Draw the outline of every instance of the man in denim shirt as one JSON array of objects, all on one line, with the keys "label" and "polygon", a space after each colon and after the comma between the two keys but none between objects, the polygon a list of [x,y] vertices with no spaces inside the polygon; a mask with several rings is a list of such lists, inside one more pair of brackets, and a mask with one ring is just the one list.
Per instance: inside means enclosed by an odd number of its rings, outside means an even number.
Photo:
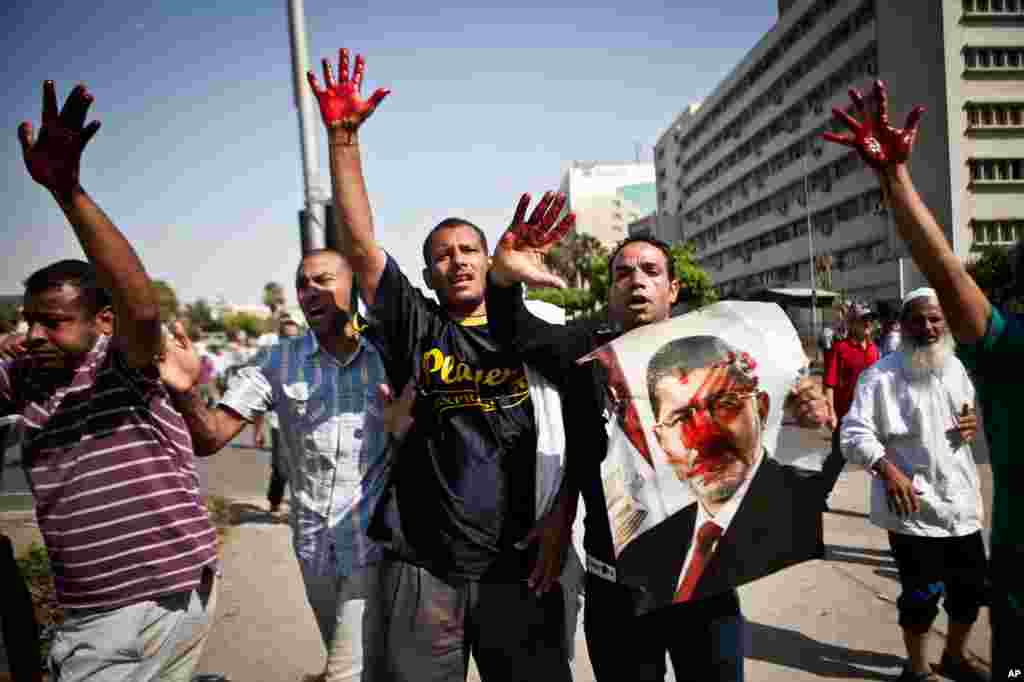
[{"label": "man in denim shirt", "polygon": [[217,451],[237,435],[244,426],[271,410],[277,414],[290,457],[294,545],[308,596],[328,652],[326,680],[360,679],[364,662],[375,657],[362,646],[372,633],[363,634],[363,624],[377,621],[370,596],[374,593],[381,550],[367,539],[366,531],[371,512],[385,486],[388,468],[378,386],[387,382],[377,349],[357,333],[348,312],[352,274],[345,261],[334,251],[320,249],[304,256],[296,276],[297,296],[311,330],[303,336],[287,339],[263,351],[239,371],[217,407],[209,411],[193,392],[178,394],[176,404],[188,422],[197,451]]}]

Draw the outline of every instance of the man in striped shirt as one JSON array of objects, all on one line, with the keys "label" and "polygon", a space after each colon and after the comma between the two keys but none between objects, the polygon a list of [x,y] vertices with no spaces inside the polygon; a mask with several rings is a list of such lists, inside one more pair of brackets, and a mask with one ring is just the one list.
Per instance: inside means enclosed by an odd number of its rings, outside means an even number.
[{"label": "man in striped shirt", "polygon": [[0,364],[0,415],[18,415],[24,426],[23,461],[35,500],[37,518],[51,562],[58,598],[67,616],[51,647],[49,663],[53,680],[187,680],[198,659],[210,628],[215,598],[216,534],[201,503],[191,441],[185,423],[170,403],[156,364],[164,340],[155,290],[131,245],[78,183],[82,150],[100,124],[84,125],[92,98],[81,84],[74,89],[59,114],[53,81],[44,82],[43,125],[37,140],[27,121],[18,130],[29,175],[50,191],[70,223],[91,263],[66,259],[39,270],[26,280],[24,316],[29,326],[22,356]]}]

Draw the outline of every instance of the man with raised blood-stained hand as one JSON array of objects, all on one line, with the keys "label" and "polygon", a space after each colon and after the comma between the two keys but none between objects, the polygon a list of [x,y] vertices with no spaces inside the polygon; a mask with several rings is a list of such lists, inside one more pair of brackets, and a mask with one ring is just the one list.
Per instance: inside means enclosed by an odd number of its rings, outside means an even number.
[{"label": "man with raised blood-stained hand", "polygon": [[[881,81],[874,82],[872,112],[859,91],[849,91],[860,117],[860,121],[835,108],[834,116],[849,128],[850,134],[824,133],[825,139],[855,149],[877,175],[885,199],[894,215],[896,225],[916,264],[935,291],[949,328],[959,344],[957,354],[974,379],[982,409],[985,432],[989,441],[994,488],[990,561],[992,588],[989,596],[992,637],[991,678],[1007,679],[1020,660],[1016,649],[1024,623],[1024,588],[1014,571],[1024,564],[1024,500],[1011,488],[1021,459],[1013,444],[1020,439],[1020,386],[1024,376],[1020,359],[1024,343],[1024,319],[998,310],[988,300],[950,246],[941,228],[914,188],[908,164],[924,107],[917,106],[909,113],[904,129],[892,127],[888,117],[888,92]],[[1015,292],[1019,297],[1024,283],[1019,268],[1015,274]]]},{"label": "man with raised blood-stained hand", "polygon": [[57,681],[186,680],[198,662],[211,627],[216,598],[216,533],[201,502],[192,444],[182,417],[172,407],[157,364],[165,349],[157,297],[149,277],[132,246],[80,184],[81,152],[99,128],[99,122],[84,125],[93,99],[83,84],[75,87],[59,111],[54,82],[44,82],[42,128],[36,138],[31,123],[23,122],[17,131],[30,178],[49,191],[73,228],[89,262],[65,259],[37,271],[27,278],[24,317],[30,328],[15,358],[0,363],[0,416],[18,414],[24,427],[23,464],[33,492],[37,518],[56,579],[57,596],[66,617],[57,629],[49,655],[50,678]]},{"label": "man with raised blood-stained hand", "polygon": [[[381,570],[381,610],[391,616],[385,633],[383,662],[390,679],[464,681],[471,652],[484,681],[571,680],[564,634],[562,589],[549,589],[561,570],[564,550],[562,518],[574,514],[575,494],[559,494],[552,510],[536,523],[538,436],[530,384],[521,358],[493,340],[483,294],[489,261],[484,233],[467,219],[449,218],[433,228],[423,244],[424,278],[437,297],[437,304],[413,288],[394,260],[377,244],[361,164],[359,129],[389,92],[380,88],[366,101],[359,95],[366,62],[358,55],[350,79],[348,52],[341,49],[339,81],[335,82],[329,62],[324,61],[325,88],[308,74],[327,129],[340,250],[350,263],[367,307],[369,324],[364,333],[379,347],[392,386],[405,386],[413,379],[418,390],[411,430],[398,447],[393,465],[391,498],[377,510],[370,534],[389,550]],[[564,205],[564,197],[547,196],[543,204],[549,228]],[[571,216],[558,225],[564,234],[572,225]]]},{"label": "man with raised blood-stained hand", "polygon": [[[594,329],[550,325],[529,313],[522,302],[520,282],[535,286],[564,286],[564,282],[544,269],[543,257],[562,236],[536,217],[524,221],[528,197],[524,195],[512,226],[504,233],[494,254],[487,291],[487,305],[494,313],[494,332],[501,342],[517,350],[572,398],[566,420],[569,470],[573,486],[582,493],[586,508],[584,546],[587,556],[585,631],[590,658],[597,681],[634,680],[652,682],[664,680],[666,652],[672,658],[676,679],[698,682],[743,680],[744,625],[737,593],[734,588],[637,616],[638,604],[647,597],[616,581],[614,543],[599,468],[609,446],[604,422],[613,418],[647,458],[638,416],[631,406],[624,377],[608,371],[599,361],[579,365],[576,361],[624,332],[668,319],[681,287],[669,246],[649,237],[626,238],[609,257],[608,316],[612,326]],[[828,405],[809,379],[798,386],[794,396],[798,415],[804,423],[818,425],[829,419]],[[668,588],[674,592],[679,576],[678,565]],[[676,538],[671,547],[676,548],[688,539]]]}]

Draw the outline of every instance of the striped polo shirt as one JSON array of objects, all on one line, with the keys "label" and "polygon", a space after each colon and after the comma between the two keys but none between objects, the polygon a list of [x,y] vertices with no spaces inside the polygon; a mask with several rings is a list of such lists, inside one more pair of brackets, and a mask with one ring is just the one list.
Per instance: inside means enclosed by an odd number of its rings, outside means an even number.
[{"label": "striped polo shirt", "polygon": [[216,533],[201,502],[192,446],[186,424],[171,404],[154,365],[141,370],[129,368],[121,354],[104,335],[76,370],[33,370],[25,359],[0,363],[0,414],[19,414],[24,425],[23,462],[35,500],[36,515],[52,565],[59,602],[66,608],[112,608],[198,587],[203,566],[216,562]]}]

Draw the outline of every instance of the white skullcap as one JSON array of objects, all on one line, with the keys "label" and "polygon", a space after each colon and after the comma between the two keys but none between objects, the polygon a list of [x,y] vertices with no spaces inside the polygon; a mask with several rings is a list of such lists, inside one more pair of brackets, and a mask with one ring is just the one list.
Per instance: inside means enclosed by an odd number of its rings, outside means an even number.
[{"label": "white skullcap", "polygon": [[927,287],[921,287],[906,294],[903,299],[902,308],[904,311],[908,305],[915,300],[925,298],[938,300],[937,293],[933,288]]}]

